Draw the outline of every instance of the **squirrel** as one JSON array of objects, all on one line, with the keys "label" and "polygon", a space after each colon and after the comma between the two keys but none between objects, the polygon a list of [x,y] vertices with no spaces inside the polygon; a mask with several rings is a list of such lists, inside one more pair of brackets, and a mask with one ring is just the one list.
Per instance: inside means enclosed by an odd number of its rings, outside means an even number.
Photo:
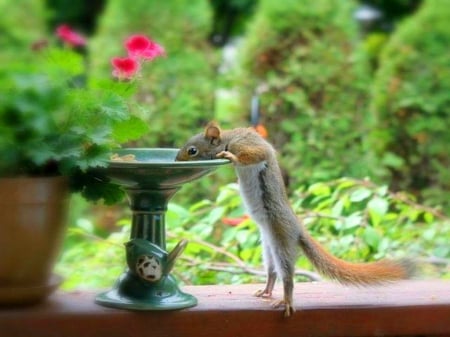
[{"label": "squirrel", "polygon": [[288,200],[275,150],[272,145],[251,128],[239,128],[223,131],[217,123],[210,121],[203,132],[192,137],[180,149],[176,157],[177,161],[207,160],[219,158],[229,159],[233,164],[238,177],[239,189],[245,206],[251,217],[259,227],[263,249],[263,259],[268,278],[265,287],[254,294],[258,297],[271,297],[277,276],[283,281],[283,300],[273,301],[274,309],[284,305],[284,316],[288,317],[296,311],[293,305],[293,294],[295,265],[300,248],[313,265],[321,274],[345,284],[364,285],[380,284],[384,282],[410,278],[414,269],[414,264],[408,260],[392,261],[388,260],[366,263],[350,263],[333,256],[310,236],[293,210]]}]

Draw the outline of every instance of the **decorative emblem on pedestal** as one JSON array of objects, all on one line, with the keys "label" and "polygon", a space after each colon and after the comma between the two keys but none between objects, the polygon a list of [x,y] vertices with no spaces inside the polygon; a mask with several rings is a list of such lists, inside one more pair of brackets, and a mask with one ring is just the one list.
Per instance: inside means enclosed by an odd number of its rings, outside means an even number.
[{"label": "decorative emblem on pedestal", "polygon": [[147,282],[151,284],[161,281],[169,274],[173,267],[176,260],[184,250],[188,242],[185,240],[180,241],[174,249],[169,254],[158,246],[144,239],[134,239],[126,243],[127,263],[130,271],[139,277],[143,282]]}]

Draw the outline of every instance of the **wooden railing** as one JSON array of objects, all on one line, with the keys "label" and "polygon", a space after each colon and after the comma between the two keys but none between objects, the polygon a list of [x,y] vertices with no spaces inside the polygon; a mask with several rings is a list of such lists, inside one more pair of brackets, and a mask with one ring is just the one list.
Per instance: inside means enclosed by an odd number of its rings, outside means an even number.
[{"label": "wooden railing", "polygon": [[[383,286],[362,288],[341,286],[333,283],[301,283],[295,285],[295,296],[296,312],[292,318],[284,318],[281,311],[272,309],[269,301],[251,296],[254,291],[258,289],[259,285],[190,286],[183,289],[199,298],[198,306],[185,310],[161,312],[136,312],[100,307],[93,302],[95,292],[75,292],[69,293],[59,292],[53,295],[45,302],[31,307],[17,308],[0,308],[0,337],[138,337],[143,336],[160,337],[189,337],[253,337],[324,336],[450,336],[450,281],[439,281],[404,281]],[[282,295],[278,286],[274,297],[278,298]]]}]

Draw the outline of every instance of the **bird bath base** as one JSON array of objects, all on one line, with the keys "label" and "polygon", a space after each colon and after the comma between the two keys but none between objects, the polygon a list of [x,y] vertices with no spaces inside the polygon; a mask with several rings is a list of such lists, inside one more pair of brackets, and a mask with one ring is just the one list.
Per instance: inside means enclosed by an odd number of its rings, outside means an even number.
[{"label": "bird bath base", "polygon": [[121,275],[113,289],[98,295],[95,300],[98,304],[109,307],[133,310],[171,310],[187,308],[197,305],[197,299],[192,295],[182,292],[179,288],[175,279],[170,274],[166,279],[164,283],[160,286],[155,286],[147,287],[139,283],[139,280],[127,273]]},{"label": "bird bath base", "polygon": [[180,162],[174,162],[178,149],[146,149],[124,149],[116,152],[120,157],[132,154],[137,161],[110,161],[108,167],[102,171],[112,182],[124,187],[127,193],[132,214],[132,219],[130,241],[125,244],[126,250],[127,269],[118,279],[112,289],[98,295],[95,300],[98,304],[110,307],[134,310],[167,310],[180,309],[194,306],[198,303],[195,297],[180,290],[176,280],[170,273],[176,260],[186,247],[187,241],[182,239],[171,252],[166,252],[165,215],[169,201],[182,185],[201,177],[229,161],[221,159],[204,161]]}]

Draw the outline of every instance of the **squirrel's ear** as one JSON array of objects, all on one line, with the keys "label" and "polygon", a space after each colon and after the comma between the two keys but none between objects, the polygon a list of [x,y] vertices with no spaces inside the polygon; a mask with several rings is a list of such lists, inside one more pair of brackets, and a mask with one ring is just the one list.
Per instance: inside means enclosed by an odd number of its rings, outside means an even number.
[{"label": "squirrel's ear", "polygon": [[204,134],[205,138],[210,140],[211,144],[216,144],[220,143],[220,138],[221,130],[218,124],[214,122],[209,122],[205,128],[205,130]]}]

